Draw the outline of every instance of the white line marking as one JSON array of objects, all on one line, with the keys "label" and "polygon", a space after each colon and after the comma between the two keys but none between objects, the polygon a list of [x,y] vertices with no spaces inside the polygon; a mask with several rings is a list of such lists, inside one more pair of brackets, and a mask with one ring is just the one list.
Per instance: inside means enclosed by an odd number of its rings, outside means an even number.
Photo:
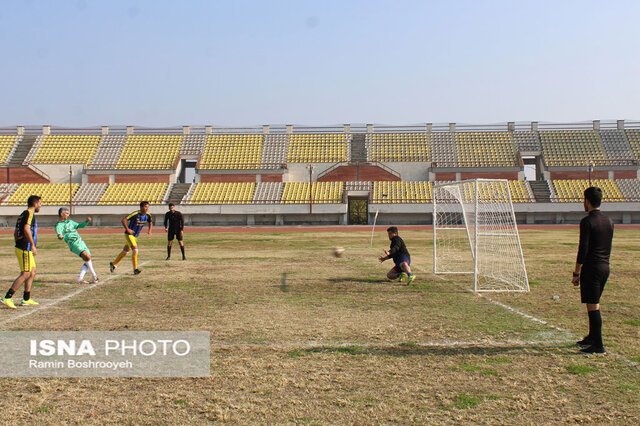
[{"label": "white line marking", "polygon": [[[100,280],[98,284],[94,284],[84,285],[73,292],[54,300],[50,303],[41,305],[34,308],[26,308],[27,310],[4,320],[0,322],[0,326],[7,324],[19,319],[23,318],[54,306],[79,294],[87,290],[96,288],[113,279],[124,276],[124,274],[118,274],[107,277],[105,280]],[[147,261],[140,264],[141,267],[149,263],[151,261]]]}]

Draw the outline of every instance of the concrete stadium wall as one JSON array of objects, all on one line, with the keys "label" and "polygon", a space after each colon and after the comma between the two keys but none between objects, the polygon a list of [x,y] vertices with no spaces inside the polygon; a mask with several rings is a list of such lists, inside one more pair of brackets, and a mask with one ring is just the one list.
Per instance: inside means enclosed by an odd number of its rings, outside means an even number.
[{"label": "concrete stadium wall", "polygon": [[[186,225],[208,226],[217,225],[253,226],[258,225],[343,225],[348,223],[347,204],[313,204],[313,214],[309,215],[309,204],[284,205],[276,204],[264,204],[262,205],[189,205],[177,206],[185,218]],[[551,224],[578,223],[585,214],[581,203],[515,203],[514,208],[518,224]],[[369,223],[372,224],[376,211],[379,212],[378,223],[382,225],[397,224],[432,224],[433,204],[369,204]],[[137,204],[128,206],[75,206],[72,215],[79,220],[92,215],[94,226],[120,226],[121,218],[138,209]],[[602,209],[617,223],[640,223],[640,203],[605,203]],[[18,215],[24,210],[25,206],[0,206],[0,227],[12,228]],[[57,206],[43,206],[37,217],[40,227],[52,227],[57,221]],[[155,225],[161,227],[163,218],[167,208],[163,205],[152,205],[150,211],[155,217]]]}]

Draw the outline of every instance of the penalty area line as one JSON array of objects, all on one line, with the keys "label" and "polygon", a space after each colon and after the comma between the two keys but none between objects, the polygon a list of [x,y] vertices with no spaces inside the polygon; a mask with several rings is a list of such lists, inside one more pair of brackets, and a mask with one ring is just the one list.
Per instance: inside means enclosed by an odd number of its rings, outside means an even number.
[{"label": "penalty area line", "polygon": [[[4,325],[25,317],[32,315],[41,311],[52,307],[90,289],[94,289],[114,279],[124,276],[124,274],[116,274],[98,282],[97,284],[84,285],[78,289],[57,299],[53,299],[50,303],[44,304],[28,310],[19,313],[0,322],[0,325]],[[142,267],[151,261],[146,261],[140,264]]]}]

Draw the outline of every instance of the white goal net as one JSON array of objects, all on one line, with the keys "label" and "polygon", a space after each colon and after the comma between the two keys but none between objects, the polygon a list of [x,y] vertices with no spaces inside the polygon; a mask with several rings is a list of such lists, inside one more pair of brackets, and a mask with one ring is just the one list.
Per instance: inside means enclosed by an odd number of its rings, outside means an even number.
[{"label": "white goal net", "polygon": [[474,274],[474,291],[529,291],[529,285],[510,193],[508,180],[475,179],[464,181],[434,185],[433,196],[433,214],[434,274]]}]

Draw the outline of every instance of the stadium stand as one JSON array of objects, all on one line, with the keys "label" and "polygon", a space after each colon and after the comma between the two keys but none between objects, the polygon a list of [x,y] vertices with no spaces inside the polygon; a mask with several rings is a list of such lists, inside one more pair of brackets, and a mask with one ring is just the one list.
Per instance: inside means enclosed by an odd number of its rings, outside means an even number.
[{"label": "stadium stand", "polygon": [[270,135],[265,135],[263,143],[263,148],[261,162],[261,169],[279,169],[286,165],[288,148],[288,135]]},{"label": "stadium stand", "polygon": [[431,156],[430,137],[428,133],[368,133],[366,136],[366,144],[368,155],[368,161],[381,162],[424,162],[431,161]]},{"label": "stadium stand", "polygon": [[540,140],[538,136],[537,132],[531,131],[513,131],[513,137],[515,145],[517,151],[539,151],[542,149]]},{"label": "stadium stand", "polygon": [[597,164],[609,164],[607,155],[601,140],[599,134],[591,130],[559,130],[555,131],[539,131],[545,161],[548,166],[586,166],[590,160]]},{"label": "stadium stand", "polygon": [[616,182],[626,201],[631,202],[636,202],[640,201],[640,180],[636,179],[617,179]]},{"label": "stadium stand", "polygon": [[99,144],[92,162],[88,166],[89,169],[114,169],[121,154],[124,147],[127,136],[125,135],[108,135],[102,137]]},{"label": "stadium stand", "polygon": [[36,164],[87,164],[93,159],[101,137],[96,135],[48,135],[41,138],[37,147],[32,148],[32,151],[26,161]]},{"label": "stadium stand", "polygon": [[509,186],[513,203],[524,203],[535,202],[535,198],[531,187],[529,183],[524,181],[518,180],[509,180]]},{"label": "stadium stand", "polygon": [[281,198],[284,187],[284,183],[280,182],[261,182],[256,185],[256,189],[254,194],[253,201],[254,204],[267,204],[280,203]]},{"label": "stadium stand", "polygon": [[18,186],[5,204],[8,205],[22,205],[26,206],[27,199],[32,195],[39,195],[42,199],[42,206],[63,205],[68,205],[70,199],[77,191],[80,185],[76,183],[71,184],[55,183],[25,183]]},{"label": "stadium stand", "polygon": [[254,194],[256,185],[255,182],[207,182],[205,183],[197,183],[189,202],[191,204],[251,204],[254,198]]},{"label": "stadium stand", "polygon": [[15,191],[18,188],[19,184],[11,183],[12,184],[2,183],[4,184],[0,184],[0,203],[3,203],[8,200]]},{"label": "stadium stand", "polygon": [[432,203],[432,182],[420,181],[411,182],[407,181],[382,181],[380,182],[373,182],[373,191],[371,201],[374,203],[388,204],[395,203]]},{"label": "stadium stand", "polygon": [[[343,182],[314,182],[312,190],[312,199],[314,204],[329,203],[343,203]],[[309,182],[285,182],[281,200],[281,204],[290,204],[309,203],[310,195]]]},{"label": "stadium stand", "polygon": [[632,150],[622,130],[610,129],[612,130],[601,130],[600,134],[605,151],[609,159],[611,164],[623,162],[627,162],[634,159]]},{"label": "stadium stand", "polygon": [[458,157],[456,143],[454,134],[447,132],[433,132],[431,135],[431,146],[432,160],[436,165],[438,167],[456,167],[458,163]]},{"label": "stadium stand", "polygon": [[180,155],[199,155],[203,153],[207,140],[207,135],[201,134],[195,135],[185,135],[182,144],[180,151]]},{"label": "stadium stand", "polygon": [[344,184],[344,190],[347,191],[364,191],[371,192],[372,188],[372,182],[366,181],[345,181]]},{"label": "stadium stand", "polygon": [[457,158],[459,167],[513,167],[517,166],[516,159],[515,145],[512,133],[508,132],[456,132],[455,135],[457,146]]},{"label": "stadium stand", "polygon": [[21,138],[21,136],[9,135],[0,135],[0,163],[6,164],[8,159],[14,148]]},{"label": "stadium stand", "polygon": [[129,135],[126,140],[124,147],[115,167],[117,169],[135,170],[135,169],[158,170],[172,169],[176,162],[180,149],[182,145],[183,135]]},{"label": "stadium stand", "polygon": [[107,190],[108,184],[104,183],[87,183],[81,185],[78,190],[73,197],[73,201],[74,205],[97,205],[102,196],[105,192]]},{"label": "stadium stand", "polygon": [[638,160],[640,157],[640,129],[625,129],[625,134],[628,140],[632,150],[634,159]]},{"label": "stadium stand", "polygon": [[140,201],[145,200],[152,204],[158,204],[162,203],[166,195],[168,187],[168,183],[113,183],[108,185],[107,189],[101,197],[97,204],[100,205],[137,205]]},{"label": "stadium stand", "polygon": [[261,161],[263,135],[253,134],[222,134],[218,135],[208,135],[207,141],[202,158],[199,164],[199,168],[204,170],[223,169],[259,169]]},{"label": "stadium stand", "polygon": [[[584,198],[584,191],[589,185],[589,181],[585,179],[578,179],[574,180],[553,180],[552,183],[557,199],[551,201],[564,202],[582,202]],[[592,179],[591,185],[596,186],[601,188],[603,193],[603,202],[621,202],[626,200],[622,193],[615,180],[603,179]]]},{"label": "stadium stand", "polygon": [[323,163],[344,162],[348,161],[350,148],[351,134],[337,133],[335,134],[295,134],[289,135],[289,144],[287,158],[287,162],[292,163]]}]

